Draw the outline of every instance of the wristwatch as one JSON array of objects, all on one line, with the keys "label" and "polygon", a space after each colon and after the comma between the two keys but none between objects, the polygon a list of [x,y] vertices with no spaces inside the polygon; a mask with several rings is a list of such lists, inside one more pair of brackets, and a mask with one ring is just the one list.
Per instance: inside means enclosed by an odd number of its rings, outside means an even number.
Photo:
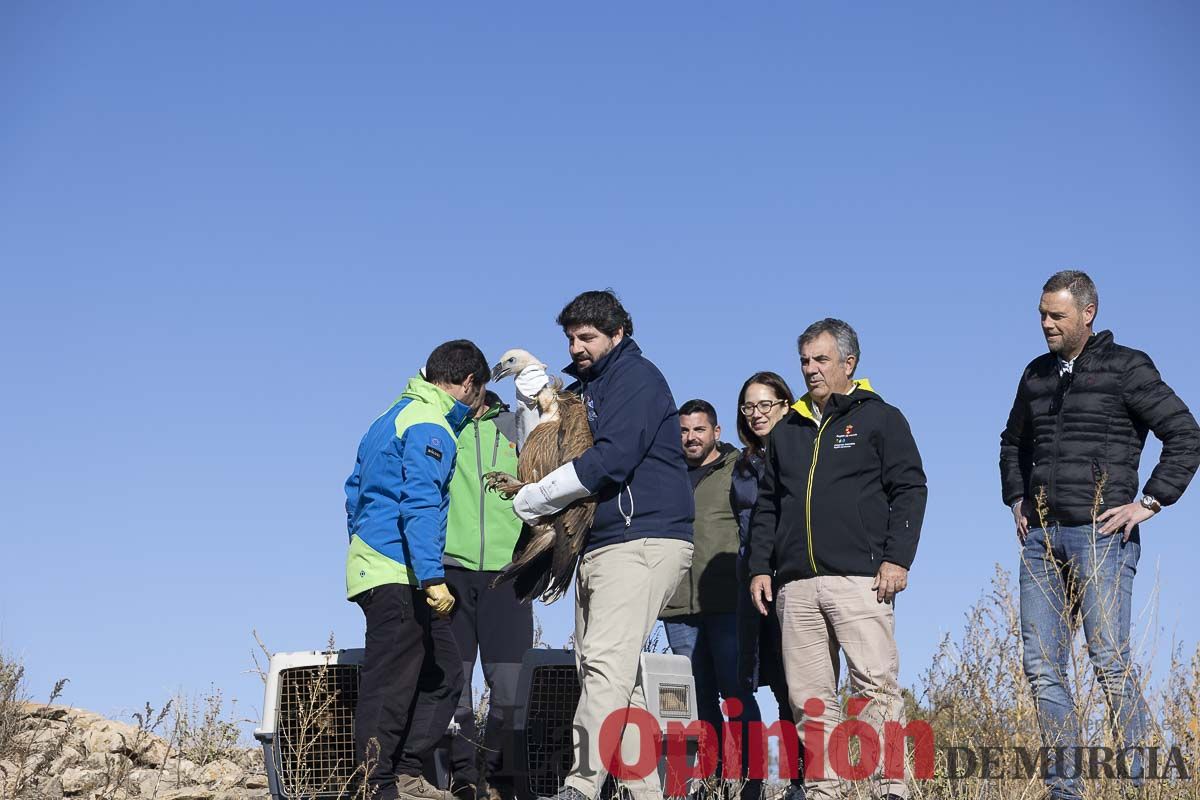
[{"label": "wristwatch", "polygon": [[1162,506],[1154,497],[1144,493],[1140,501],[1140,505],[1153,513],[1157,513],[1161,510]]}]

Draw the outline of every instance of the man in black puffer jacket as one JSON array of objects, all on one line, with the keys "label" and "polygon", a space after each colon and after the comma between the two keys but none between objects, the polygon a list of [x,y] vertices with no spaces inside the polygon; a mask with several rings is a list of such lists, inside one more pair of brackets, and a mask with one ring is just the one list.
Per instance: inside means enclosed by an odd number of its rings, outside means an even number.
[{"label": "man in black puffer jacket", "polygon": [[[1062,271],[1045,283],[1039,309],[1049,351],[1025,367],[1001,442],[1000,461],[1003,499],[1011,508],[1023,550],[1020,577],[1024,669],[1036,699],[1042,735],[1048,747],[1078,748],[1080,735],[1066,678],[1075,611],[1080,613],[1092,664],[1108,699],[1120,741],[1133,749],[1144,745],[1147,719],[1129,646],[1132,583],[1140,553],[1139,524],[1179,499],[1200,464],[1200,427],[1181,399],[1163,381],[1147,354],[1115,344],[1111,332],[1092,333],[1098,302],[1096,286],[1083,271]],[[1052,764],[1046,784],[1055,800],[1072,800],[1083,796],[1071,753],[1062,765]],[[1163,442],[1162,455],[1136,502],[1139,463],[1148,430]],[[1136,784],[1140,782],[1141,760],[1135,755],[1127,761]]]}]

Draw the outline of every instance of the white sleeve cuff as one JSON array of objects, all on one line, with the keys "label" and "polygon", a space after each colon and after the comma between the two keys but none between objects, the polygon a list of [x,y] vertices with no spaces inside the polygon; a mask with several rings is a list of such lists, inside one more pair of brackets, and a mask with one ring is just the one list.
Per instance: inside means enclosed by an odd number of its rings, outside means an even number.
[{"label": "white sleeve cuff", "polygon": [[514,498],[513,507],[518,517],[527,522],[559,512],[577,500],[588,496],[592,493],[580,482],[573,463],[567,463],[556,469],[540,481],[523,487]]}]

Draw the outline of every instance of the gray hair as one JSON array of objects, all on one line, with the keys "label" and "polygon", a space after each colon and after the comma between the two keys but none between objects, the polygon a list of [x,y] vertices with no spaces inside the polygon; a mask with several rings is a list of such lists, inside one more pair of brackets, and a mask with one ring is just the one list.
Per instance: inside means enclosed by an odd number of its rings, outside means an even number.
[{"label": "gray hair", "polygon": [[853,355],[856,360],[855,369],[860,356],[860,348],[857,333],[847,322],[834,318],[824,318],[808,326],[798,338],[797,343],[798,350],[802,349],[805,344],[814,340],[823,334],[828,333],[835,339],[840,358],[844,361]]},{"label": "gray hair", "polygon": [[1094,282],[1085,272],[1077,270],[1064,270],[1056,273],[1047,280],[1042,289],[1043,293],[1055,293],[1065,290],[1071,294],[1078,308],[1082,310],[1090,304],[1095,306],[1097,313],[1099,306],[1098,292]]}]

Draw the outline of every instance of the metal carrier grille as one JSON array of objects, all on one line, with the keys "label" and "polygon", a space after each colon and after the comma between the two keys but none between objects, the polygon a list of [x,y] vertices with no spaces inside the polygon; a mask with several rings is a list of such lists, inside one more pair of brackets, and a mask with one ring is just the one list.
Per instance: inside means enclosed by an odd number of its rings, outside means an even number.
[{"label": "metal carrier grille", "polygon": [[570,769],[573,761],[572,724],[581,689],[574,664],[554,664],[536,667],[532,673],[527,710],[528,722],[525,732],[526,759],[528,790],[530,797],[551,796],[557,793]]},{"label": "metal carrier grille", "polygon": [[670,684],[664,683],[659,685],[659,711],[661,717],[678,718],[690,718],[691,714],[688,699],[688,685]]},{"label": "metal carrier grille", "polygon": [[276,768],[283,792],[289,797],[309,797],[336,796],[352,785],[355,776],[354,715],[358,694],[359,664],[332,664],[291,668],[280,671],[277,725]]}]

